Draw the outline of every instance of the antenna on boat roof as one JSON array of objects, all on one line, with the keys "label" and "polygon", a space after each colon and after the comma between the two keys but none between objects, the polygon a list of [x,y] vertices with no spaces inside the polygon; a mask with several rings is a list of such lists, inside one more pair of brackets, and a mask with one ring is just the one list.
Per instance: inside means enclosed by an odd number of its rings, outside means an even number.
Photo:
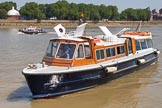
[{"label": "antenna on boat roof", "polygon": [[74,32],[74,37],[81,36],[83,35],[85,28],[87,24],[88,23],[84,23],[78,26],[77,27],[75,33]]},{"label": "antenna on boat roof", "polygon": [[61,24],[58,24],[58,25],[54,27],[54,29],[59,37],[61,37],[65,36],[66,30]]},{"label": "antenna on boat roof", "polygon": [[142,21],[139,21],[138,25],[135,31],[139,32],[141,28],[141,25]]}]

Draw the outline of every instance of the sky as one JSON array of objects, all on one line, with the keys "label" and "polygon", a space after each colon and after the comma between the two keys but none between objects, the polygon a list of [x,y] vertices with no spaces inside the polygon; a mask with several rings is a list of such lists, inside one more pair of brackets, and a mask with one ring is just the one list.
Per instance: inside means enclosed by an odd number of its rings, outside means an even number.
[{"label": "sky", "polygon": [[[118,11],[120,12],[128,8],[132,8],[137,9],[141,8],[142,9],[149,7],[150,7],[151,10],[156,9],[156,10],[158,13],[160,8],[161,10],[162,6],[162,0],[66,0],[70,3],[77,3],[77,4],[79,3],[94,4],[98,5],[103,4],[108,6],[109,5],[117,6],[118,7]],[[17,4],[18,9],[24,5],[25,5],[26,2],[35,2],[39,4],[48,4],[57,2],[59,0],[0,0],[0,2],[11,1],[16,2]]]}]

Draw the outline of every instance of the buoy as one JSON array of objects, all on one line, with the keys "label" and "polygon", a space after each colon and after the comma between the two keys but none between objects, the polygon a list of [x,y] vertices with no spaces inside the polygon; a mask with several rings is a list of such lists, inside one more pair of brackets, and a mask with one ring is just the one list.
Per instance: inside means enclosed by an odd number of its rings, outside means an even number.
[{"label": "buoy", "polygon": [[106,67],[105,70],[106,71],[109,73],[115,73],[117,71],[117,67]]}]

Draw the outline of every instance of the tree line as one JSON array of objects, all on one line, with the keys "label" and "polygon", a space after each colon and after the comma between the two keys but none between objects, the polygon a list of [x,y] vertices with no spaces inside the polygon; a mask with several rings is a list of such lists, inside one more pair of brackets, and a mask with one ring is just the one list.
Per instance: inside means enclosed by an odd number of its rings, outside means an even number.
[{"label": "tree line", "polygon": [[[19,11],[22,19],[30,20],[34,19],[43,20],[53,18],[60,20],[79,20],[80,17],[83,17],[84,20],[91,20],[96,21],[105,19],[110,20],[124,20],[137,21],[141,20],[143,21],[147,21],[149,20],[151,16],[151,12],[149,8],[143,9],[137,9],[129,8],[124,10],[120,13],[118,12],[118,8],[115,6],[110,6],[112,5],[107,6],[103,4],[100,5],[88,4],[81,3],[79,4],[74,3],[70,3],[65,0],[60,0],[56,2],[49,4],[39,4],[35,2],[30,2],[21,7]],[[7,12],[14,6],[16,10],[17,8],[17,4],[14,2],[2,2],[4,3],[0,3],[0,19],[6,19],[7,17]],[[79,16],[82,14],[84,16]]]}]

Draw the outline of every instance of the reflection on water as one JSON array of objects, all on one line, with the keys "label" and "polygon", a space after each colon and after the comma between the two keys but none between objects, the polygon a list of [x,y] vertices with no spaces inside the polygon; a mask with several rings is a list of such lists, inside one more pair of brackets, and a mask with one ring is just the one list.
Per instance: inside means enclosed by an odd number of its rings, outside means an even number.
[{"label": "reflection on water", "polygon": [[[162,65],[161,67],[162,62],[161,57],[162,59],[162,53],[160,56],[160,61],[156,64],[141,70],[137,72],[123,77],[112,81],[109,83],[87,90],[75,93],[65,95],[53,98],[47,99],[41,99],[33,100],[31,97],[31,93],[21,72],[24,67],[31,63],[41,62],[42,58],[44,55],[49,40],[54,37],[55,33],[50,32],[49,34],[31,35],[17,34],[17,29],[0,29],[0,89],[0,104],[2,108],[21,108],[19,107],[28,108],[55,108],[53,107],[66,108],[97,108],[152,108],[156,106],[156,108],[162,108],[162,75],[161,70],[162,72]],[[162,44],[160,44],[161,39],[160,37],[162,33],[160,27],[151,26],[153,27],[144,27],[143,30],[152,31],[153,35],[154,46],[158,48],[158,49],[162,51]],[[99,30],[95,29],[86,29],[86,33],[91,35],[96,34],[100,34]],[[113,27],[109,29],[114,33],[117,33],[121,28],[117,27]]]},{"label": "reflection on water", "polygon": [[12,102],[16,102],[23,101],[23,100],[27,101],[32,99],[32,95],[28,87],[29,86],[23,86],[19,88],[14,91],[13,91],[8,95],[7,100]]}]

